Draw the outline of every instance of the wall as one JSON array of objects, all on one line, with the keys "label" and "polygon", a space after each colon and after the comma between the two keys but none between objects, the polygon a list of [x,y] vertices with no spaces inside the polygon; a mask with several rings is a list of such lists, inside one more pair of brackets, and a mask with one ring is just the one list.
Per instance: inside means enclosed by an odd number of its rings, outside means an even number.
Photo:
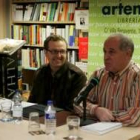
[{"label": "wall", "polygon": [[0,3],[0,25],[1,29],[0,34],[0,38],[1,40],[4,36],[5,38],[6,33],[5,35],[5,28],[2,27],[4,27],[5,19],[5,14],[3,6],[4,8],[4,0],[1,0]]},{"label": "wall", "polygon": [[0,0],[0,39],[6,38],[10,38],[10,26],[11,18],[10,20],[11,15],[11,11],[10,13],[11,9],[10,6],[11,0]]},{"label": "wall", "polygon": [[[133,39],[135,45],[135,49],[134,53],[133,60],[139,63],[140,63],[140,13],[140,3],[136,0],[89,0],[89,14],[90,12],[89,19],[89,45],[88,64],[88,73],[89,75],[96,69],[102,66],[103,66],[103,50],[102,52],[103,47],[103,43],[104,41],[110,34],[119,32],[127,35]],[[114,11],[111,9],[114,8]],[[138,6],[137,8],[134,6]]]}]

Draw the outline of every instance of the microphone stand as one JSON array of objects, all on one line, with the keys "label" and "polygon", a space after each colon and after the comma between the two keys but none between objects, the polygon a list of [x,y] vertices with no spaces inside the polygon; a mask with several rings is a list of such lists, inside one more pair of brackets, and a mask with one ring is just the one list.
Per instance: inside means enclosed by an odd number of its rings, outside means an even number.
[{"label": "microphone stand", "polygon": [[87,120],[86,113],[86,105],[87,95],[84,99],[83,97],[83,117],[80,123],[80,126],[84,126],[90,124],[95,123],[95,120],[91,119],[88,118]]},{"label": "microphone stand", "polygon": [[86,121],[86,98],[84,98],[83,101],[83,121]]}]

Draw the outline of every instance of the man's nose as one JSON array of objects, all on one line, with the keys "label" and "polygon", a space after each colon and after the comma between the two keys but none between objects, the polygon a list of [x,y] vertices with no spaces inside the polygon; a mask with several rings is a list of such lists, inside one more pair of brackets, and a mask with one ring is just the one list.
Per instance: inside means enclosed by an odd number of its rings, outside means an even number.
[{"label": "man's nose", "polygon": [[56,55],[58,56],[62,56],[61,52],[59,51],[57,51]]},{"label": "man's nose", "polygon": [[104,54],[104,59],[108,59],[110,57],[109,54]]}]

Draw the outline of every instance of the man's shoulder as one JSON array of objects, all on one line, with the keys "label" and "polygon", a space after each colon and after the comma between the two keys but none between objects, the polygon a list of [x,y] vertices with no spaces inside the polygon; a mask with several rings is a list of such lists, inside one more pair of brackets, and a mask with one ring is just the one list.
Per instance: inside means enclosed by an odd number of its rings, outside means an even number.
[{"label": "man's shoulder", "polygon": [[45,70],[49,68],[48,65],[49,64],[45,64],[41,66],[38,70]]},{"label": "man's shoulder", "polygon": [[96,69],[95,70],[94,72],[93,70],[93,74],[92,72],[91,77],[101,77],[101,76],[109,73],[106,71],[104,66]]},{"label": "man's shoulder", "polygon": [[37,69],[36,74],[42,74],[48,70],[49,68],[50,67],[46,64],[43,65],[39,68]]},{"label": "man's shoulder", "polygon": [[67,63],[69,70],[70,70],[76,73],[80,74],[84,74],[84,73],[80,68],[73,64],[69,62]]}]

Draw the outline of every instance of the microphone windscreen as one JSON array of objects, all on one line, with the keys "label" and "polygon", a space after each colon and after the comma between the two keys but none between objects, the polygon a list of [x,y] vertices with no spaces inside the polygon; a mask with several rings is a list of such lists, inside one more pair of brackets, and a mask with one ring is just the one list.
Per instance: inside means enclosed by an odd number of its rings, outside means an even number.
[{"label": "microphone windscreen", "polygon": [[96,77],[95,77],[91,79],[90,83],[95,84],[93,85],[97,85],[99,83],[99,79]]}]

